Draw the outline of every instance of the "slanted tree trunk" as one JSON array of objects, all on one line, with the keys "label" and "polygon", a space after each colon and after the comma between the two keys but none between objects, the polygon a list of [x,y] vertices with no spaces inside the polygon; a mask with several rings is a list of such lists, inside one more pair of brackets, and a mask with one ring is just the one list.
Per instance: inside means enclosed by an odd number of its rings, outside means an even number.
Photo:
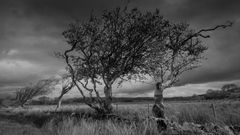
[{"label": "slanted tree trunk", "polygon": [[164,107],[163,102],[163,88],[161,83],[157,81],[156,86],[154,93],[154,104],[152,108],[152,112],[154,117],[156,118],[157,126],[157,127],[159,131],[160,132],[166,129],[167,127],[167,125],[165,121]]},{"label": "slanted tree trunk", "polygon": [[110,85],[106,85],[104,88],[105,100],[104,106],[103,110],[104,108],[104,113],[111,113],[113,108],[112,105],[112,87]]},{"label": "slanted tree trunk", "polygon": [[64,94],[61,94],[58,98],[57,102],[57,106],[55,110],[56,112],[58,108],[61,108],[62,98]]}]

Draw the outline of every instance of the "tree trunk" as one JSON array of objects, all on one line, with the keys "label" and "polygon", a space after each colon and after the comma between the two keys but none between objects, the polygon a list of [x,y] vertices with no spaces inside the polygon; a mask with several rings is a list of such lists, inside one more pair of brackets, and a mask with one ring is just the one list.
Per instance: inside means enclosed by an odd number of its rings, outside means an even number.
[{"label": "tree trunk", "polygon": [[62,94],[58,97],[57,106],[55,110],[56,112],[58,108],[61,108],[61,106],[63,94]]},{"label": "tree trunk", "polygon": [[103,110],[104,108],[104,113],[111,113],[113,108],[112,105],[112,88],[109,84],[109,86],[105,86],[104,88],[105,100],[104,107]]},{"label": "tree trunk", "polygon": [[165,121],[164,109],[163,100],[163,89],[162,84],[158,82],[157,84],[156,82],[156,87],[154,93],[154,104],[152,110],[152,112],[155,118],[158,118],[156,119],[157,125],[157,127],[159,131],[160,132],[166,129],[167,127],[167,125]]}]

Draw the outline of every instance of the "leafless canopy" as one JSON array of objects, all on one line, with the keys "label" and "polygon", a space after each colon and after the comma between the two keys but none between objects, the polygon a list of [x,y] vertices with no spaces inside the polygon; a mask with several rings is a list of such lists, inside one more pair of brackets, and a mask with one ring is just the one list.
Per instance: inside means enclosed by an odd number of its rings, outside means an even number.
[{"label": "leafless canopy", "polygon": [[53,85],[55,84],[56,80],[54,79],[44,79],[39,81],[35,84],[21,88],[17,91],[16,92],[16,101],[18,105],[23,106],[30,100],[37,96],[43,95],[48,93],[52,90],[50,90]]},{"label": "leafless canopy", "polygon": [[200,38],[207,38],[211,37],[206,33],[221,28],[231,27],[232,23],[231,22],[227,22],[227,24],[223,25],[218,25],[213,28],[206,29],[202,29],[196,32],[195,30],[189,28],[189,25],[185,23],[169,23],[164,29],[164,40],[152,45],[149,55],[145,61],[147,66],[146,70],[147,74],[151,76],[155,81],[161,83],[165,88],[170,87],[178,81],[181,74],[187,71],[191,70],[200,66],[201,62],[204,58],[202,54],[208,48],[204,45],[203,45]]},{"label": "leafless canopy", "polygon": [[[129,11],[126,7],[125,9],[116,8],[116,9],[104,12],[102,16],[100,17],[91,16],[87,22],[78,22],[71,24],[67,30],[63,34],[71,48],[64,52],[63,56],[68,66],[68,70],[71,74],[74,83],[84,98],[86,98],[84,90],[88,91],[91,98],[93,91],[100,106],[100,108],[104,106],[106,102],[101,98],[96,85],[104,85],[105,99],[111,100],[112,93],[111,88],[113,84],[120,80],[119,78],[127,77],[129,80],[135,75],[139,75],[144,68],[145,67],[143,59],[145,56],[150,44],[162,41],[163,28],[169,23],[160,15],[158,9],[154,12],[141,13],[138,9],[133,9]],[[98,107],[86,101],[87,104],[92,107],[96,108]],[[89,81],[92,84],[90,88]]]}]

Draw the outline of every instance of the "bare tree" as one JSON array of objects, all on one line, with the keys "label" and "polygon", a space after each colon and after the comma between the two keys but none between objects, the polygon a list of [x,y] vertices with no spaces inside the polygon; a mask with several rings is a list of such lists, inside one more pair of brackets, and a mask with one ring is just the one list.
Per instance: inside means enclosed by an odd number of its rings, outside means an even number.
[{"label": "bare tree", "polygon": [[[162,36],[164,27],[168,25],[168,21],[164,19],[159,13],[159,11],[142,13],[137,9],[128,10],[127,8],[121,9],[120,7],[113,10],[105,11],[101,17],[91,16],[88,21],[72,23],[67,30],[63,32],[63,34],[71,48],[65,51],[62,55],[67,64],[67,68],[71,76],[73,84],[75,85],[81,94],[86,104],[100,112],[108,113],[112,111],[111,101],[112,103],[112,85],[115,83],[121,83],[126,79],[133,79],[142,76],[142,72],[145,67],[143,60],[147,53],[150,45],[163,40]],[[99,85],[103,85],[105,98],[101,98],[98,87]],[[91,100],[87,100],[86,95],[86,90],[88,93]]]},{"label": "bare tree", "polygon": [[30,86],[28,86],[21,88],[17,91],[16,92],[16,96],[15,101],[16,99],[16,104],[21,105],[19,106],[24,107],[25,104],[29,101],[35,97],[42,95],[44,95],[50,92],[50,90],[51,86],[55,83],[55,79],[43,79],[45,80],[41,80],[37,82],[37,83]]},{"label": "bare tree", "polygon": [[69,92],[74,86],[74,84],[71,79],[69,75],[68,74],[64,74],[63,76],[62,74],[61,83],[61,92],[57,100],[57,106],[55,110],[56,110],[61,107],[62,100],[63,96]]},{"label": "bare tree", "polygon": [[164,40],[155,44],[153,44],[147,57],[145,64],[149,67],[145,69],[149,76],[151,76],[155,82],[156,86],[155,90],[154,97],[155,102],[152,110],[154,116],[159,119],[158,124],[160,130],[166,129],[166,124],[164,120],[165,118],[164,113],[163,96],[163,92],[165,89],[170,87],[177,83],[181,74],[187,71],[191,70],[200,66],[200,61],[205,58],[202,55],[207,48],[207,47],[202,44],[200,38],[209,38],[210,36],[205,33],[210,32],[216,30],[220,28],[224,28],[228,27],[232,25],[230,22],[225,25],[217,25],[216,27],[207,29],[202,29],[196,32],[195,30],[189,28],[189,25],[184,23],[171,23],[165,28]]}]

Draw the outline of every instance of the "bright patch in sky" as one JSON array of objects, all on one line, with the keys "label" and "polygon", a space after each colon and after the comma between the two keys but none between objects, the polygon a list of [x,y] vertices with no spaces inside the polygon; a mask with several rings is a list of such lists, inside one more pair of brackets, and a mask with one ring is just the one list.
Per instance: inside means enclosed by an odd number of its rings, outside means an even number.
[{"label": "bright patch in sky", "polygon": [[19,51],[14,49],[9,49],[11,50],[6,50],[2,51],[3,56],[4,55],[11,56],[15,55],[19,53]]},{"label": "bright patch in sky", "polygon": [[0,74],[1,78],[9,79],[14,78],[22,77],[27,76],[32,74],[36,74],[41,72],[44,71],[44,68],[37,64],[24,60],[17,60],[7,59],[3,59],[1,60],[0,61]]}]

